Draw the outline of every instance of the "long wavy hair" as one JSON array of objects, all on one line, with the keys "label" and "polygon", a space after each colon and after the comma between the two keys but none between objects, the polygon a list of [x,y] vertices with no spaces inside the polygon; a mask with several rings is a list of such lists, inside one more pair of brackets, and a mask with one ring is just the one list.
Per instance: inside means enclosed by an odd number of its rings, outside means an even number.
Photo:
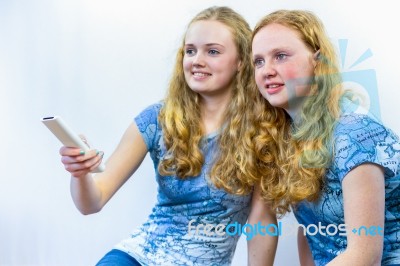
[{"label": "long wavy hair", "polygon": [[[251,110],[252,102],[258,93],[252,85],[253,68],[251,62],[250,42],[251,38],[251,29],[243,17],[228,7],[212,7],[204,10],[194,17],[187,27],[188,28],[195,22],[209,20],[221,22],[229,28],[236,46],[241,66],[233,82],[231,99],[225,111],[223,125],[218,141],[219,145],[219,150],[209,176],[216,187],[225,189],[227,192],[240,195],[249,193],[257,176],[255,164],[255,157],[252,153],[253,145],[252,138],[254,134],[253,123],[253,114]],[[184,44],[184,38],[177,54],[175,66],[164,103],[159,116],[159,121],[162,127],[167,154],[159,164],[158,169],[161,175],[175,175],[183,179],[200,174],[204,162],[204,158],[200,148],[200,143],[204,133],[201,126],[201,118],[198,94],[190,89],[185,79],[183,70]]]},{"label": "long wavy hair", "polygon": [[[271,204],[278,214],[285,214],[298,202],[306,199],[312,201],[318,198],[323,187],[325,171],[331,163],[333,150],[332,141],[335,123],[340,114],[340,99],[343,94],[339,69],[334,48],[329,39],[319,18],[311,12],[302,10],[278,10],[262,18],[257,24],[253,32],[253,37],[264,27],[271,24],[280,24],[297,32],[302,40],[312,53],[319,53],[309,96],[305,100],[299,115],[295,121],[290,120],[289,116],[281,110],[277,117],[265,116],[266,120],[259,123],[260,135],[255,138],[257,156],[261,173],[261,186],[264,199]],[[279,143],[276,149],[271,149],[270,139],[262,135],[266,132]]]}]

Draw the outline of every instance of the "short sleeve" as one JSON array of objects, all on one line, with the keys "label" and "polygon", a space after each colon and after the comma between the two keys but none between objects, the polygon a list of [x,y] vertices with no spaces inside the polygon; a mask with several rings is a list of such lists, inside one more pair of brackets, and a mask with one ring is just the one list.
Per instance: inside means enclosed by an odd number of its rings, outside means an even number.
[{"label": "short sleeve", "polygon": [[142,136],[149,151],[152,151],[156,145],[157,133],[159,129],[158,118],[159,112],[162,106],[161,102],[149,106],[138,115],[134,119],[137,126]]},{"label": "short sleeve", "polygon": [[348,114],[340,118],[334,132],[334,146],[333,171],[342,183],[344,177],[354,168],[365,163],[373,163],[382,166],[385,171],[385,177],[392,177],[398,174],[398,170],[400,157],[400,149],[399,138],[390,130],[385,127],[380,123],[366,115],[354,114]]}]

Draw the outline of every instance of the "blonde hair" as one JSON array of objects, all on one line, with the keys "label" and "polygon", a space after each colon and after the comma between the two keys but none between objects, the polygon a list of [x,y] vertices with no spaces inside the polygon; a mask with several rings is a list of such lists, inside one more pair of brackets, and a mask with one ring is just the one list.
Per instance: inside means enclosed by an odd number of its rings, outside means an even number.
[{"label": "blonde hair", "polygon": [[262,18],[257,24],[253,32],[253,37],[264,27],[271,24],[280,24],[297,32],[311,52],[319,54],[314,72],[314,78],[310,94],[303,104],[298,120],[291,122],[287,115],[281,113],[274,123],[269,120],[260,124],[261,132],[265,131],[267,127],[274,127],[278,129],[278,134],[273,135],[281,146],[280,150],[269,149],[269,156],[275,159],[274,171],[263,165],[265,154],[260,148],[271,146],[261,135],[256,137],[257,155],[260,161],[262,174],[261,186],[264,199],[271,204],[278,214],[283,214],[290,210],[290,207],[304,199],[313,201],[317,199],[323,186],[323,179],[326,169],[331,163],[333,150],[332,145],[333,132],[335,123],[340,114],[340,107],[339,102],[342,95],[341,82],[335,51],[325,31],[323,24],[312,12],[300,10],[278,10]]},{"label": "blonde hair", "polygon": [[[215,163],[211,170],[210,177],[216,187],[225,189],[228,193],[241,194],[250,193],[253,182],[256,178],[255,161],[252,152],[252,143],[251,138],[254,133],[252,129],[252,114],[250,106],[252,100],[258,92],[250,86],[254,69],[251,64],[250,48],[251,30],[244,18],[228,7],[212,7],[202,11],[189,22],[188,28],[196,21],[212,20],[220,22],[227,26],[231,31],[233,40],[236,46],[241,66],[234,80],[232,98],[226,110],[221,133],[218,140],[219,149]],[[200,125],[201,120],[198,94],[190,89],[185,79],[182,65],[184,54],[184,39],[177,54],[175,66],[165,101],[159,116],[159,121],[162,126],[168,157],[163,158],[158,167],[160,174],[165,175],[175,175],[181,178],[186,178],[200,174],[204,161],[199,145],[204,134]]]}]

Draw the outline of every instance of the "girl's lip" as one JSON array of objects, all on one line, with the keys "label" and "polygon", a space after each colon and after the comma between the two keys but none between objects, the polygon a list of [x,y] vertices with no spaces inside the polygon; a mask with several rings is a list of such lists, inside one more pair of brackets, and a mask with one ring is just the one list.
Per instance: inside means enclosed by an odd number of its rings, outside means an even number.
[{"label": "girl's lip", "polygon": [[195,71],[191,73],[194,75],[212,75],[210,74],[205,72]]},{"label": "girl's lip", "polygon": [[209,73],[197,71],[193,71],[192,74],[193,77],[197,80],[202,80],[207,78],[211,76],[211,74]]},{"label": "girl's lip", "polygon": [[270,85],[265,86],[266,90],[268,94],[275,94],[279,92],[283,89],[284,85],[285,84],[273,84],[276,86],[270,87]]}]

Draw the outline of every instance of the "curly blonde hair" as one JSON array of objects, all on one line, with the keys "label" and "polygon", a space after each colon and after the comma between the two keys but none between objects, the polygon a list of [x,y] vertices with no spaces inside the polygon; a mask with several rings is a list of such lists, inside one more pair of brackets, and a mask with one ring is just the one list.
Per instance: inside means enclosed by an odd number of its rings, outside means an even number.
[{"label": "curly blonde hair", "polygon": [[[225,111],[222,131],[218,138],[219,148],[218,155],[210,173],[210,178],[217,188],[224,188],[227,192],[241,195],[249,193],[257,177],[255,163],[255,157],[251,151],[253,147],[252,138],[254,134],[251,107],[252,101],[258,93],[253,86],[249,86],[252,82],[253,68],[251,62],[250,50],[251,30],[247,22],[238,13],[227,7],[212,7],[202,11],[189,23],[188,28],[196,21],[212,20],[220,22],[227,26],[230,30],[237,49],[241,65],[234,81],[231,99]],[[200,123],[201,119],[198,94],[190,89],[185,79],[183,70],[184,44],[184,39],[177,54],[175,66],[164,103],[159,116],[159,122],[161,123],[167,152],[170,156],[163,158],[158,167],[159,172],[163,175],[175,175],[181,178],[186,178],[200,174],[204,161],[203,155],[199,146],[201,139],[204,135]]]},{"label": "curly blonde hair", "polygon": [[[264,27],[271,24],[280,24],[297,32],[312,53],[320,52],[314,72],[314,78],[311,88],[310,96],[305,100],[298,118],[294,123],[282,109],[276,108],[276,117],[266,114],[263,121],[259,121],[259,135],[255,138],[256,152],[258,158],[261,175],[261,185],[263,198],[270,203],[277,213],[282,215],[289,211],[298,202],[306,199],[312,201],[317,199],[323,186],[325,170],[331,163],[333,150],[332,141],[335,123],[340,114],[340,99],[343,93],[335,51],[324,29],[322,22],[312,12],[301,10],[278,10],[262,18],[257,24],[253,32],[253,37]],[[268,132],[271,137],[265,137],[263,132]],[[270,142],[272,137],[279,145]]]}]

